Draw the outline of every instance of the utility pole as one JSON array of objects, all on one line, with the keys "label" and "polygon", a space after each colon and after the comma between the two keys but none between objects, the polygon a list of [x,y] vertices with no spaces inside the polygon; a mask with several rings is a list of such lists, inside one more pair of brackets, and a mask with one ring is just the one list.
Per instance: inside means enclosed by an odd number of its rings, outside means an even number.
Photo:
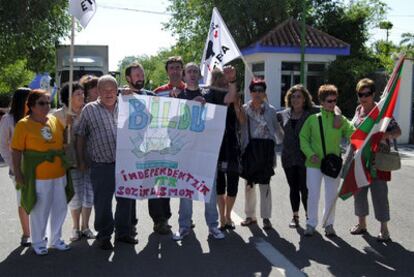
[{"label": "utility pole", "polygon": [[302,0],[302,8],[301,27],[301,34],[300,38],[301,52],[301,56],[300,75],[300,83],[304,85],[305,85],[305,49],[306,41],[305,43],[306,35],[306,23],[305,19],[306,15],[306,0]]}]

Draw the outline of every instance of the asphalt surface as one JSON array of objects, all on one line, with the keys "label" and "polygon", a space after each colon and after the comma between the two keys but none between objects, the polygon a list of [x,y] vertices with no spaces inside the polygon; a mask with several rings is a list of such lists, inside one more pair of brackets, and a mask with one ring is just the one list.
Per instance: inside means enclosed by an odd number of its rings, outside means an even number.
[{"label": "asphalt surface", "polygon": [[[351,236],[348,229],[355,224],[357,220],[353,213],[353,198],[346,201],[338,200],[335,227],[338,237],[330,239],[323,235],[323,229],[318,225],[318,233],[312,237],[303,237],[304,213],[301,206],[301,228],[293,229],[287,227],[292,215],[289,200],[289,189],[282,169],[277,167],[276,174],[272,179],[273,214],[271,219],[274,229],[269,231],[262,230],[262,222],[249,228],[240,226],[240,221],[244,216],[244,181],[240,181],[239,192],[234,211],[235,231],[227,232],[224,240],[218,241],[208,237],[208,231],[204,218],[204,206],[200,203],[194,203],[194,212],[193,219],[196,225],[193,233],[182,242],[174,242],[170,236],[161,236],[153,233],[151,221],[148,214],[147,201],[138,201],[137,210],[139,219],[138,234],[139,243],[135,247],[123,244],[116,245],[114,251],[104,251],[99,249],[92,240],[84,240],[70,244],[72,249],[66,252],[51,250],[47,256],[39,257],[29,248],[23,248],[19,246],[21,232],[17,215],[15,191],[7,174],[8,170],[4,164],[0,165],[0,276],[305,276],[414,276],[414,221],[412,217],[414,209],[414,147],[407,145],[399,147],[403,158],[403,168],[395,173],[389,185],[389,196],[391,211],[391,220],[389,224],[392,242],[380,243],[375,240],[379,230],[379,224],[371,214],[368,219],[368,234],[361,236]],[[178,199],[171,200],[173,215],[169,222],[173,227],[173,232],[177,230]],[[63,229],[63,238],[68,242],[71,229],[71,222],[69,213]],[[322,200],[320,206],[322,211]]]}]

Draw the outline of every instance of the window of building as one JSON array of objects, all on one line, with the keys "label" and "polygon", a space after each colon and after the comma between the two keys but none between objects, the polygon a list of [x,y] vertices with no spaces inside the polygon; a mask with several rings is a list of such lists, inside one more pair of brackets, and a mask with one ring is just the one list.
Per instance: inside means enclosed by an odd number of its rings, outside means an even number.
[{"label": "window of building", "polygon": [[265,78],[265,63],[263,62],[259,62],[261,63],[253,63],[252,66],[252,72],[255,77],[263,79]]}]

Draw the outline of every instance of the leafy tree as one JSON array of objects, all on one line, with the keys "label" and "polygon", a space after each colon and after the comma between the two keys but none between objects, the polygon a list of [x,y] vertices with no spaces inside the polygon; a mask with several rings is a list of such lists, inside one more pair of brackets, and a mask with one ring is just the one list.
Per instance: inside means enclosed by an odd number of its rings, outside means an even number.
[{"label": "leafy tree", "polygon": [[40,1],[26,0],[13,1],[7,0],[0,0],[0,67],[13,63],[18,60],[27,59],[27,68],[36,72],[50,71],[54,68],[55,56],[55,45],[61,38],[66,36],[70,28],[70,19],[66,11],[68,3],[68,0],[44,0]]},{"label": "leafy tree", "polygon": [[176,47],[176,52],[181,52],[186,61],[200,61],[211,17],[213,7],[217,7],[239,47],[240,48],[247,46],[272,29],[280,22],[288,17],[288,0],[263,0],[259,1],[239,0],[216,1],[210,0],[170,0],[171,3],[168,9],[173,15],[172,19],[163,25],[179,38]]},{"label": "leafy tree", "polygon": [[0,67],[0,107],[4,107],[8,106],[11,94],[19,87],[23,86],[27,86],[33,78],[35,74],[25,68],[27,64],[26,60],[16,60],[13,64],[9,64],[3,67]]},{"label": "leafy tree", "polygon": [[402,40],[400,42],[400,46],[405,46],[408,50],[414,49],[414,33],[403,33],[401,36]]},{"label": "leafy tree", "polygon": [[401,51],[406,53],[410,58],[414,58],[414,33],[403,33],[401,36],[402,40],[400,42]]},{"label": "leafy tree", "polygon": [[127,84],[125,77],[125,70],[128,65],[134,62],[138,62],[144,67],[145,73],[145,88],[152,90],[159,86],[168,82],[168,77],[165,70],[165,63],[168,57],[178,54],[171,51],[172,50],[163,49],[158,52],[157,55],[151,56],[146,55],[136,56],[130,56],[126,57],[120,61],[118,67],[121,74],[121,84],[122,86]]}]

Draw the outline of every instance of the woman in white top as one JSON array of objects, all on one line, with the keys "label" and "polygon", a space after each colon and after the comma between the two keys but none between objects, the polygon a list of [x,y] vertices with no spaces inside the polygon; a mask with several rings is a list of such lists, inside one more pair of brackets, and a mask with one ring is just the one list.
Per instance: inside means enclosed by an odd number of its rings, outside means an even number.
[{"label": "woman in white top", "polygon": [[[28,110],[26,103],[29,94],[31,90],[28,88],[18,88],[14,93],[11,102],[10,106],[10,110],[7,114],[3,116],[0,122],[0,153],[6,163],[9,167],[9,175],[15,186],[16,184],[14,178],[11,150],[10,146],[14,131],[15,126],[17,122],[25,116]],[[17,194],[18,210],[19,217],[23,233],[21,239],[21,246],[27,247],[30,246],[29,238],[30,236],[29,217],[25,210],[21,206],[20,200],[21,198],[21,194],[20,189],[16,187]]]}]

